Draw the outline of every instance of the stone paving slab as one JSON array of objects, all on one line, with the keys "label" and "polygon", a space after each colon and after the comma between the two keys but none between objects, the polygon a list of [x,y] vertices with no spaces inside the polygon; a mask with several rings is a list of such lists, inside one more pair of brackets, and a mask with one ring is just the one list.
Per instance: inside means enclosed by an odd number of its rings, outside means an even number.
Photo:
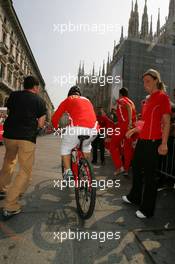
[{"label": "stone paving slab", "polygon": [[174,249],[175,241],[175,229],[171,229],[167,230],[163,229],[158,229],[156,230],[146,230],[148,231],[143,230],[136,232],[136,237],[137,235],[138,240],[142,245],[145,250],[154,263],[165,264],[171,264],[175,263],[175,247]]},{"label": "stone paving slab", "polygon": [[[104,229],[99,229],[97,233],[97,238],[91,238],[92,234],[95,230],[71,227],[63,222],[57,230],[55,226],[55,231],[45,230],[45,222],[48,216],[49,215],[40,213],[36,215],[22,214],[15,219],[11,219],[8,223],[5,223],[1,226],[0,243],[1,252],[0,257],[0,263],[20,263],[76,263],[80,264],[84,263],[88,264],[97,263],[120,263],[124,264],[131,263],[151,263],[148,258],[140,249],[139,244],[133,233],[126,230],[122,232],[119,239],[107,239],[106,236],[107,232],[115,231],[117,230],[107,230],[104,237]],[[59,232],[69,232],[70,229],[75,232],[75,240],[66,239],[61,242],[60,239],[54,238],[54,232],[58,233]],[[86,232],[86,235],[83,234],[80,238],[80,232]],[[19,221],[24,224],[19,225]]]}]

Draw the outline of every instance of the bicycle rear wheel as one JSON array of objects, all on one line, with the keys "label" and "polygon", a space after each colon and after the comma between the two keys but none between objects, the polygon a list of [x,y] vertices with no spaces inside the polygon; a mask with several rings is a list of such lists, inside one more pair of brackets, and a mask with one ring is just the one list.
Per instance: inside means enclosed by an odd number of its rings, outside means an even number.
[{"label": "bicycle rear wheel", "polygon": [[83,158],[82,158],[79,163],[78,182],[78,186],[76,186],[75,191],[75,195],[77,207],[77,209],[79,216],[83,219],[87,219],[91,217],[94,211],[96,199],[96,188],[94,187],[92,187],[92,182],[95,178],[92,166],[91,165],[87,159]]}]

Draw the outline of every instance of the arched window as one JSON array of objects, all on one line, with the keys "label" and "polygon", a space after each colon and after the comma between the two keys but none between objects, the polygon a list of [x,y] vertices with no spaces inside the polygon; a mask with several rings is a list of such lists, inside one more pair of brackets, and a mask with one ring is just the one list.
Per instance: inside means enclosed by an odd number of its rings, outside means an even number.
[{"label": "arched window", "polygon": [[2,40],[3,38],[3,43],[6,44],[6,40],[7,36],[5,32],[3,30],[3,36]]},{"label": "arched window", "polygon": [[9,96],[5,97],[4,104],[5,107],[6,105],[7,101],[9,97],[7,97]]},{"label": "arched window", "polygon": [[0,94],[0,107],[3,107],[4,105],[3,98],[2,94]]}]

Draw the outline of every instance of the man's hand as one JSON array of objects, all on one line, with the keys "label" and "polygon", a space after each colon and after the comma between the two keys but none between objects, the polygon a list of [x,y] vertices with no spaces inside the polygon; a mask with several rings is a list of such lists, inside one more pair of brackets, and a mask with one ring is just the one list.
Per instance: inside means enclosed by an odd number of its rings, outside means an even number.
[{"label": "man's hand", "polygon": [[133,120],[131,120],[128,125],[128,130],[131,130],[133,128],[132,121]]},{"label": "man's hand", "polygon": [[167,144],[162,144],[160,145],[159,145],[158,149],[158,153],[161,155],[167,155],[168,151],[168,147]]},{"label": "man's hand", "polygon": [[39,128],[43,128],[45,124],[46,116],[47,115],[45,115],[41,116],[38,120],[38,126]]},{"label": "man's hand", "polygon": [[135,128],[128,130],[125,136],[127,137],[125,138],[129,138],[134,134],[138,132],[138,128],[136,126]]}]

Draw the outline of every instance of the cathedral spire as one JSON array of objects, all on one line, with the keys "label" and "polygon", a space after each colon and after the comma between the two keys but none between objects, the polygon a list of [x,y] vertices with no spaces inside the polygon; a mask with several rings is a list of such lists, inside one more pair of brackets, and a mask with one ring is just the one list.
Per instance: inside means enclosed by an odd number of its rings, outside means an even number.
[{"label": "cathedral spire", "polygon": [[149,37],[151,42],[153,39],[153,34],[152,21],[152,15],[151,15],[150,28]]},{"label": "cathedral spire", "polygon": [[82,76],[84,76],[85,72],[84,67],[84,63],[83,61],[82,71],[81,72]]},{"label": "cathedral spire", "polygon": [[115,53],[116,41],[114,39],[114,43],[113,54],[113,59],[115,55]]},{"label": "cathedral spire", "polygon": [[135,3],[134,14],[133,29],[133,35],[134,37],[138,37],[139,33],[139,18],[138,5],[137,0],[136,1]]},{"label": "cathedral spire", "polygon": [[92,76],[95,76],[95,63],[93,63],[93,65]]},{"label": "cathedral spire", "polygon": [[105,60],[103,60],[103,65],[102,72],[102,76],[105,76]]},{"label": "cathedral spire", "polygon": [[157,30],[156,35],[159,36],[160,34],[160,7],[158,10],[158,17],[157,26]]},{"label": "cathedral spire", "polygon": [[123,29],[123,25],[121,28],[121,32],[120,43],[122,43],[124,39]]},{"label": "cathedral spire", "polygon": [[132,8],[130,17],[129,22],[128,33],[128,37],[130,37],[137,38],[139,35],[139,18],[138,5],[137,0],[136,0],[134,8],[134,11],[133,8],[133,0],[132,3]]},{"label": "cathedral spire", "polygon": [[108,51],[108,58],[106,68],[106,74],[110,73],[109,72],[110,62],[110,55]]},{"label": "cathedral spire", "polygon": [[128,29],[128,37],[132,37],[133,33],[133,26],[134,16],[133,18],[134,14],[133,5],[133,0],[132,1],[131,14],[130,15]]},{"label": "cathedral spire", "polygon": [[168,19],[172,19],[175,18],[175,0],[170,0],[169,7],[169,12]]},{"label": "cathedral spire", "polygon": [[133,5],[133,0],[132,0],[132,4],[131,15],[133,14],[133,9],[134,3]]},{"label": "cathedral spire", "polygon": [[99,68],[99,78],[101,75],[101,65]]},{"label": "cathedral spire", "polygon": [[78,72],[78,76],[82,75],[81,74],[81,60],[80,62]]},{"label": "cathedral spire", "polygon": [[147,40],[146,39],[148,38],[149,24],[148,20],[147,5],[147,0],[145,0],[145,4],[144,11],[142,18],[141,33],[141,37],[140,35],[141,39]]}]

